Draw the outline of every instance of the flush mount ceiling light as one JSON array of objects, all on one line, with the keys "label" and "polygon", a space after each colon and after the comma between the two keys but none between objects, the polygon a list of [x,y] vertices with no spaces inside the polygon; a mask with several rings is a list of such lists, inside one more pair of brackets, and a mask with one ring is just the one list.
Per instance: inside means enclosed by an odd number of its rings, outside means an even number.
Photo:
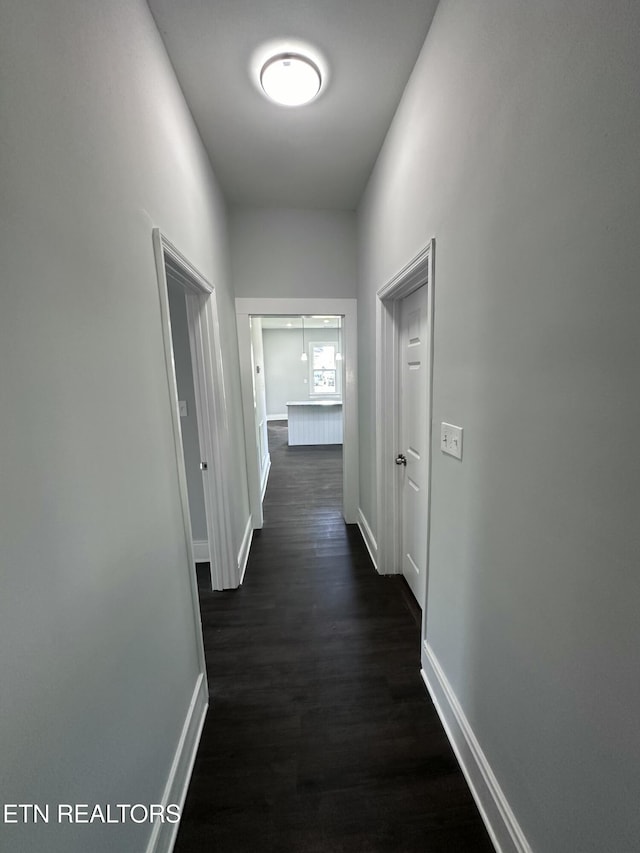
[{"label": "flush mount ceiling light", "polygon": [[279,104],[286,106],[299,106],[309,103],[318,95],[322,84],[322,75],[317,65],[309,58],[299,53],[285,52],[271,57],[264,63],[260,72],[260,82],[262,89],[268,98]]}]

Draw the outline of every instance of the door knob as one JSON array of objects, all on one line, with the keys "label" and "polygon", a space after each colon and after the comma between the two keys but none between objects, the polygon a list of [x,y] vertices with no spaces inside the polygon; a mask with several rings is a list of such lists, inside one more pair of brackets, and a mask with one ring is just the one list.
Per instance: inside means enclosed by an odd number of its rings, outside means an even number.
[{"label": "door knob", "polygon": [[407,465],[407,461],[405,456],[401,453],[396,456],[395,463],[397,465],[402,465],[406,466]]}]

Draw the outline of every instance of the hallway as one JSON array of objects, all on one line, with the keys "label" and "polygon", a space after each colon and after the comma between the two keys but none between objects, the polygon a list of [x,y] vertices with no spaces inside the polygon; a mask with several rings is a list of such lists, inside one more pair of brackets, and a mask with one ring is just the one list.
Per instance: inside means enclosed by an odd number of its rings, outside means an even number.
[{"label": "hallway", "polygon": [[244,586],[235,591],[200,594],[211,701],[178,836],[176,853],[279,851],[301,853],[397,851],[401,853],[474,853],[493,849],[420,676],[418,614],[402,577],[381,577],[374,571],[356,526],[345,527],[341,515],[341,447],[287,447],[285,423],[275,422],[268,425],[272,466],[265,502],[265,528],[254,537]]}]

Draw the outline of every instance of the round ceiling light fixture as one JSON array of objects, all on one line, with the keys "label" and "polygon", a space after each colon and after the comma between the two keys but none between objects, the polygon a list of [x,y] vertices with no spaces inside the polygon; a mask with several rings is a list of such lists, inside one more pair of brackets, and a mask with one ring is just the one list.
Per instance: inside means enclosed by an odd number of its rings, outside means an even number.
[{"label": "round ceiling light fixture", "polygon": [[322,83],[322,75],[317,65],[310,58],[298,53],[288,52],[274,55],[265,62],[260,72],[260,82],[262,89],[268,98],[279,104],[286,106],[301,106],[310,102],[319,94]]}]

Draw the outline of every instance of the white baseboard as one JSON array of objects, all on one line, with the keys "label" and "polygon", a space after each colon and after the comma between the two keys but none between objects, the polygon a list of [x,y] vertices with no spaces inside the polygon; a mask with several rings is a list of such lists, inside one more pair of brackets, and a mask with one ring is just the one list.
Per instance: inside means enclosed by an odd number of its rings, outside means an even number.
[{"label": "white baseboard", "polygon": [[378,570],[378,548],[377,543],[374,537],[369,524],[361,508],[358,508],[358,515],[357,524],[375,568]]},{"label": "white baseboard", "polygon": [[193,540],[193,550],[194,560],[196,563],[203,562],[210,562],[210,555],[208,541],[206,540]]},{"label": "white baseboard", "polygon": [[249,516],[245,529],[241,546],[237,558],[239,583],[242,584],[247,565],[253,534],[253,525],[252,516]]},{"label": "white baseboard", "polygon": [[476,737],[431,647],[425,640],[423,647],[423,667],[421,674],[435,706],[493,843],[498,853],[531,853],[531,849]]},{"label": "white baseboard", "polygon": [[288,416],[287,412],[282,414],[277,414],[267,415],[267,422],[273,421],[277,421],[288,420]]},{"label": "white baseboard", "polygon": [[271,463],[270,454],[267,455],[267,460],[263,468],[262,474],[261,489],[261,500],[263,502],[267,486]]},{"label": "white baseboard", "polygon": [[[208,707],[208,691],[206,679],[201,672],[196,683],[161,801],[161,805],[177,804],[182,812]],[[156,821],[153,826],[145,853],[172,853],[180,824]]]}]

